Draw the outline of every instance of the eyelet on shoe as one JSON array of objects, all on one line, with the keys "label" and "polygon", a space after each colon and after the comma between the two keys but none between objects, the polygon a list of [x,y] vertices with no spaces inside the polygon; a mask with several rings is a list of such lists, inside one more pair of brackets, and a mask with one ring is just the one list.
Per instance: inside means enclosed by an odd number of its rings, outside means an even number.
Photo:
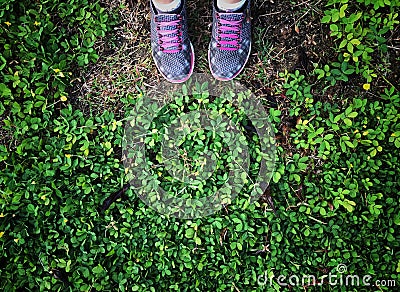
[{"label": "eyelet on shoe", "polygon": [[160,51],[164,51],[164,48],[162,47],[160,47]]},{"label": "eyelet on shoe", "polygon": [[218,43],[217,46],[219,49],[221,46],[221,44]]}]

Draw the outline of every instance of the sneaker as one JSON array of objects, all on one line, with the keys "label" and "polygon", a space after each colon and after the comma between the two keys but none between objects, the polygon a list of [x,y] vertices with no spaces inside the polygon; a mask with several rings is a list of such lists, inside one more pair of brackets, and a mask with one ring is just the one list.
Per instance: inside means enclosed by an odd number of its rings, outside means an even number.
[{"label": "sneaker", "polygon": [[247,1],[238,11],[230,12],[224,12],[219,10],[216,3],[216,0],[214,0],[213,9],[213,15],[212,36],[209,48],[208,57],[210,69],[213,76],[217,79],[223,81],[231,80],[240,74],[248,60],[251,50],[251,27],[250,4],[250,0]]},{"label": "sneaker", "polygon": [[151,37],[152,55],[157,68],[164,78],[173,83],[179,83],[187,81],[193,72],[194,66],[194,52],[193,47],[189,39],[187,31],[187,21],[185,5],[183,0],[181,6],[174,11],[166,13],[162,13],[155,8],[152,1],[150,0],[151,5]]}]

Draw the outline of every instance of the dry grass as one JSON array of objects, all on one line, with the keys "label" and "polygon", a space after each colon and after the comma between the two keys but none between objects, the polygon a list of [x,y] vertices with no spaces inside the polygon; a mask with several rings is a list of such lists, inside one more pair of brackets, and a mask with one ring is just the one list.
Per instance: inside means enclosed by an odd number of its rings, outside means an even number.
[{"label": "dry grass", "polygon": [[[106,39],[99,41],[97,47],[101,57],[97,63],[91,66],[83,76],[76,80],[73,93],[75,106],[89,114],[95,114],[100,113],[106,109],[114,111],[118,115],[122,114],[123,106],[119,99],[130,94],[136,94],[145,88],[159,83],[162,78],[158,73],[153,63],[150,52],[149,32],[149,9],[148,0],[120,0],[113,2],[106,0],[102,4],[111,11],[119,14],[120,23]],[[239,81],[249,88],[260,98],[268,102],[275,93],[281,81],[277,73],[287,70],[291,71],[297,68],[308,72],[311,68],[311,60],[319,61],[318,53],[322,43],[326,43],[327,34],[323,32],[319,24],[321,12],[313,3],[317,1],[307,1],[291,6],[289,1],[274,1],[259,0],[253,5],[254,45],[248,65],[240,77]],[[193,1],[187,2],[189,28],[189,34],[196,52],[196,61],[195,72],[202,73],[209,73],[207,56],[207,52],[210,35],[212,1]]]},{"label": "dry grass", "polygon": [[137,94],[142,86],[148,86],[149,76],[157,76],[152,63],[152,59],[149,53],[150,45],[148,37],[149,31],[148,27],[149,15],[147,1],[141,0],[134,4],[133,1],[120,0],[116,1],[105,1],[103,4],[110,12],[119,14],[120,23],[106,38],[99,41],[96,48],[99,53],[100,57],[97,63],[91,66],[80,78],[75,80],[72,93],[74,106],[82,110],[87,114],[98,114],[105,110],[110,110],[118,115],[122,115],[122,106],[120,99],[131,94]]},{"label": "dry grass", "polygon": [[[14,150],[16,146],[16,142],[13,137],[12,132],[6,130],[1,127],[0,128],[0,145],[5,145],[7,149],[12,150]],[[0,125],[4,125],[4,120],[9,116],[5,114],[1,115],[0,116]]]}]

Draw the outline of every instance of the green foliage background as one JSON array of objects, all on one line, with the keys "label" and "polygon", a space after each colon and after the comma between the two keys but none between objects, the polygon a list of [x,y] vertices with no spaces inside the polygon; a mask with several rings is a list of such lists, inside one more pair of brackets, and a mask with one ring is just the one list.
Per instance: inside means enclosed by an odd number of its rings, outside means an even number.
[{"label": "green foliage background", "polygon": [[[244,207],[241,198],[214,216],[195,220],[180,220],[161,216],[144,205],[130,189],[127,193],[128,199],[118,201],[104,214],[97,209],[109,194],[119,190],[124,183],[124,171],[118,153],[123,133],[123,121],[117,120],[111,112],[88,117],[69,104],[68,87],[77,66],[81,69],[98,58],[93,46],[96,40],[105,36],[117,20],[97,3],[86,1],[7,1],[2,2],[0,12],[1,77],[0,92],[1,127],[12,135],[0,147],[0,197],[1,291],[12,291],[22,288],[27,290],[120,291],[207,291],[280,289],[275,279],[272,286],[261,287],[257,283],[257,277],[266,273],[270,277],[310,274],[321,276],[330,272],[338,275],[337,264],[346,264],[347,274],[372,275],[374,279],[394,279],[400,286],[400,215],[399,200],[400,96],[395,87],[389,86],[374,100],[357,97],[335,97],[332,103],[317,101],[313,95],[314,88],[300,72],[283,73],[284,83],[281,90],[290,100],[290,116],[297,119],[297,125],[288,135],[290,150],[278,144],[278,164],[269,189],[278,213],[274,215],[263,202]],[[282,115],[281,110],[270,108],[271,117],[278,133]],[[127,109],[133,104],[135,95],[123,100]],[[324,286],[324,291],[339,288]]]}]

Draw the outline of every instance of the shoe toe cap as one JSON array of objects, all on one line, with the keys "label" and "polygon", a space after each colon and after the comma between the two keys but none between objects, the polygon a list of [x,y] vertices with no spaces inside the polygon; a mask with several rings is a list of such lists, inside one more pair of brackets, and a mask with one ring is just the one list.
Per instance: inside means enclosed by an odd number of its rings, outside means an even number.
[{"label": "shoe toe cap", "polygon": [[243,68],[245,64],[240,63],[238,59],[236,58],[227,58],[223,56],[215,56],[210,58],[210,66],[213,76],[221,80],[230,80],[234,78]]},{"label": "shoe toe cap", "polygon": [[185,52],[173,53],[168,53],[158,52],[157,54],[156,63],[159,70],[162,74],[168,81],[177,83],[187,80],[190,76],[193,70],[193,58],[192,53]]}]

